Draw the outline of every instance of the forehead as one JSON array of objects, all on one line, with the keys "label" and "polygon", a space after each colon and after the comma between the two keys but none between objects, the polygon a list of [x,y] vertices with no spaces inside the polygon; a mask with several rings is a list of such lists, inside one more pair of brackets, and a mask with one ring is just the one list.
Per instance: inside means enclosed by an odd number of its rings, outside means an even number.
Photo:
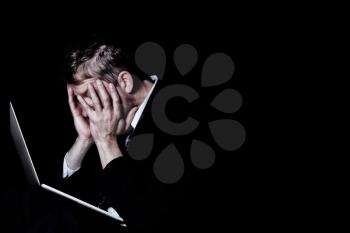
[{"label": "forehead", "polygon": [[88,88],[88,84],[91,83],[92,83],[96,80],[98,79],[96,78],[88,78],[90,79],[81,80],[79,83],[79,84],[72,85],[72,90],[73,88],[74,93],[79,94],[86,92]]}]

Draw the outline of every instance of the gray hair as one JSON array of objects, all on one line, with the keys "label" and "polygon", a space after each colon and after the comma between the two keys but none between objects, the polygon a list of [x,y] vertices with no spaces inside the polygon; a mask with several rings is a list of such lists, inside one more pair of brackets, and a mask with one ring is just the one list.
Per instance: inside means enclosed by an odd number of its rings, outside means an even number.
[{"label": "gray hair", "polygon": [[[70,60],[69,63],[72,75],[66,80],[70,83],[78,83],[83,80],[90,78],[98,78],[110,82],[115,83],[118,76],[121,71],[125,70],[129,70],[129,62],[127,57],[120,48],[118,48],[104,44],[99,44],[95,43],[84,50],[77,50],[71,53],[69,57]],[[77,75],[77,74],[79,74],[80,80]]]}]

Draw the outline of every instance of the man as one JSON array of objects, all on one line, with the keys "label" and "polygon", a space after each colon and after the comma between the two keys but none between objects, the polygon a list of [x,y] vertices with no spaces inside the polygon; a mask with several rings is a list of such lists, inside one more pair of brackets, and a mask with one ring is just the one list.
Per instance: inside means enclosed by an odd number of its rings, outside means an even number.
[{"label": "man", "polygon": [[[153,175],[152,164],[151,160],[137,161],[130,158],[127,151],[127,145],[138,132],[149,132],[154,129],[149,114],[149,100],[153,95],[158,82],[157,77],[153,76],[149,79],[143,79],[132,67],[121,49],[103,44],[95,44],[85,49],[73,52],[70,57],[70,65],[72,73],[68,80],[67,88],[69,104],[78,136],[73,145],[64,157],[62,176],[73,188],[78,189],[81,180],[92,179],[92,172],[84,171],[83,161],[92,145],[96,146],[101,169],[97,174],[96,182],[97,196],[95,201],[101,207],[118,216],[122,221],[122,225],[131,231],[163,230],[167,231],[174,230],[179,220],[175,209],[182,200],[183,190],[180,185],[168,186],[157,181]],[[86,174],[86,178],[80,179],[74,177],[82,177]],[[160,140],[165,140],[165,136]],[[90,186],[87,190],[92,190]]]}]

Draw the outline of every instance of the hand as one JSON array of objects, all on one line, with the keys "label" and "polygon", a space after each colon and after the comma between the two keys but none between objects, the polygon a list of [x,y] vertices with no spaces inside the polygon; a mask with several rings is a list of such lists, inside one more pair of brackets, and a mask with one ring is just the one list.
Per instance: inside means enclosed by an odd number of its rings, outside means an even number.
[{"label": "hand", "polygon": [[82,140],[88,141],[92,141],[92,137],[89,125],[89,123],[88,119],[83,116],[82,111],[82,110],[75,100],[72,87],[69,85],[67,85],[68,98],[69,104],[70,109],[73,117],[75,128],[78,134],[78,138]]},{"label": "hand", "polygon": [[87,114],[89,118],[89,122],[91,134],[96,142],[107,141],[115,140],[117,135],[123,134],[130,128],[131,122],[136,112],[137,107],[132,108],[126,116],[123,111],[122,106],[120,102],[120,98],[114,85],[105,83],[105,85],[101,80],[97,80],[96,83],[97,89],[97,93],[94,86],[90,83],[88,86],[89,93],[93,103],[93,107],[90,107],[81,96],[78,95],[78,99],[82,107]]},{"label": "hand", "polygon": [[78,136],[75,142],[65,157],[67,164],[70,169],[75,170],[79,169],[84,158],[88,150],[93,143],[93,139],[90,130],[88,119],[82,115],[82,110],[76,102],[74,98],[72,87],[69,85],[67,85],[67,89],[70,109],[73,117],[74,123]]},{"label": "hand", "polygon": [[93,103],[93,108],[88,105],[82,97],[78,95],[78,99],[81,105],[86,112],[89,118],[90,128],[92,136],[93,137],[99,153],[101,164],[103,169],[114,159],[122,156],[122,153],[117,142],[116,137],[119,133],[125,132],[130,126],[137,109],[137,107],[132,108],[125,118],[117,91],[113,84],[108,85],[109,93],[107,92],[104,84],[100,80],[96,80],[97,85],[98,95],[95,90],[91,82],[88,86],[89,93]]}]

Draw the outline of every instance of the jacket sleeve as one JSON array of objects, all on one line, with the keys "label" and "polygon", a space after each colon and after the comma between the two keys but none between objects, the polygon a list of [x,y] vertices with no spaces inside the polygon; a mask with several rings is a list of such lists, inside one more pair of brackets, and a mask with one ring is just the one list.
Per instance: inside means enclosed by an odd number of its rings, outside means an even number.
[{"label": "jacket sleeve", "polygon": [[167,225],[166,213],[168,210],[168,203],[163,185],[160,185],[148,172],[147,167],[141,162],[135,161],[125,156],[112,160],[101,173],[100,181],[101,189],[108,199],[110,203],[116,210],[123,219],[128,228],[133,232],[142,232],[159,229],[163,224]]},{"label": "jacket sleeve", "polygon": [[97,174],[101,171],[101,168],[95,166],[99,163],[98,159],[92,151],[87,154],[80,169],[75,172],[70,176],[62,179],[63,168],[62,164],[64,158],[61,158],[59,169],[56,173],[56,183],[58,188],[64,191],[69,194],[77,197],[92,204],[96,204],[96,198],[97,194],[96,189],[96,178]]}]

